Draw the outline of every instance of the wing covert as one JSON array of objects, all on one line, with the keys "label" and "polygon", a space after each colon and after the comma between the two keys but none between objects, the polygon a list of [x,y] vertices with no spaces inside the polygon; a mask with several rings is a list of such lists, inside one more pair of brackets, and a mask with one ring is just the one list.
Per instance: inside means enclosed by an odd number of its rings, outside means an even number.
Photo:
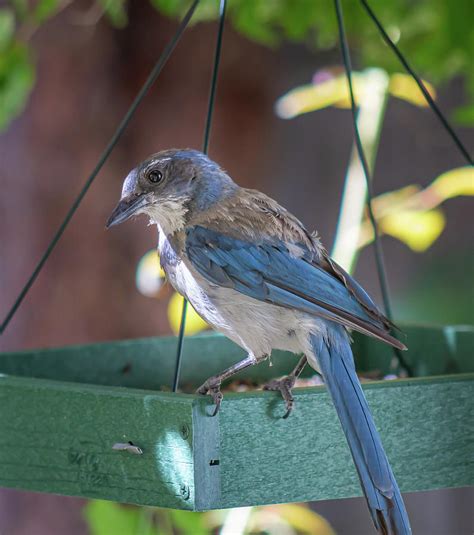
[{"label": "wing covert", "polygon": [[302,246],[300,257],[290,253],[290,247],[280,240],[275,240],[257,244],[235,238],[202,226],[187,228],[185,246],[188,258],[199,273],[213,284],[234,289],[250,297],[284,307],[295,309],[332,320],[380,339],[392,345],[403,348],[403,344],[388,334],[384,319],[363,289],[340,268],[330,263],[331,270],[341,269],[341,273],[332,273],[328,267],[318,264],[311,252]]}]

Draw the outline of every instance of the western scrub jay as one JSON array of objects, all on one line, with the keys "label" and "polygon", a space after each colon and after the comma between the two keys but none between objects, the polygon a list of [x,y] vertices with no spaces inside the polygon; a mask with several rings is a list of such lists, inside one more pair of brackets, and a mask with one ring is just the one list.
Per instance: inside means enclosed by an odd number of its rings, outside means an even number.
[{"label": "western scrub jay", "polygon": [[384,450],[355,370],[348,329],[354,329],[401,349],[407,348],[390,334],[391,325],[360,285],[329,257],[316,235],[309,233],[298,219],[272,199],[258,191],[239,187],[221,167],[199,151],[172,149],[155,154],[130,172],[125,180],[120,201],[107,222],[107,227],[120,223],[137,214],[146,214],[158,228],[159,240],[158,246],[162,266],[174,288],[183,295],[213,328],[225,334],[247,352],[246,358],[218,375],[212,376],[198,389],[198,393],[211,395],[218,411],[222,398],[220,387],[222,382],[238,371],[267,359],[274,348],[304,355],[290,376],[270,382],[266,388],[280,391],[286,403],[288,415],[293,406],[292,387],[307,362],[322,375],[332,398],[348,442],[375,527],[382,534],[406,535],[412,532],[401,495]]}]

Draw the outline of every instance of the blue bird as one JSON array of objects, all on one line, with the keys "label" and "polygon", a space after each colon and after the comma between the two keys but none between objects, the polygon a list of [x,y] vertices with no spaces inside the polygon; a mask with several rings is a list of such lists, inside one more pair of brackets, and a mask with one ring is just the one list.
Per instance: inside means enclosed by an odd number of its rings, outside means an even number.
[{"label": "blue bird", "polygon": [[290,376],[270,382],[265,388],[280,391],[286,403],[287,416],[293,408],[292,388],[306,363],[321,373],[332,398],[350,449],[375,527],[380,534],[407,535],[411,530],[404,504],[355,370],[348,329],[354,329],[401,349],[407,348],[390,334],[391,325],[361,286],[330,258],[315,234],[309,233],[298,219],[272,199],[258,191],[239,187],[221,167],[199,151],[172,149],[155,154],[131,171],[125,180],[120,201],[108,221],[107,227],[120,223],[137,214],[146,214],[158,229],[161,264],[171,283],[212,327],[227,336],[247,352],[246,358],[223,372],[211,377],[198,389],[198,393],[211,395],[218,411],[222,399],[221,382],[241,370],[269,358],[274,348],[304,355]]}]

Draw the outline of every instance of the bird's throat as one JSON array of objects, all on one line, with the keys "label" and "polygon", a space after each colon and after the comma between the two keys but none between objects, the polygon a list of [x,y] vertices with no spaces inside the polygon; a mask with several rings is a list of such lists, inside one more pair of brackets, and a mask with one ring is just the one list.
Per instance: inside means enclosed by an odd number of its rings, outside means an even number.
[{"label": "bird's throat", "polygon": [[164,201],[147,207],[146,213],[150,218],[151,222],[157,225],[160,232],[167,236],[171,235],[183,229],[185,225],[186,221],[185,217],[188,210],[186,203],[181,200],[169,199]]}]

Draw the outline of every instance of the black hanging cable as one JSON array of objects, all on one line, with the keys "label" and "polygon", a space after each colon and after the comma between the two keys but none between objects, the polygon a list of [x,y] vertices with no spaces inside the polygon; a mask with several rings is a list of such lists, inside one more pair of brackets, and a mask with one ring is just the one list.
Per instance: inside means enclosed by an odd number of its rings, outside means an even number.
[{"label": "black hanging cable", "polygon": [[172,53],[188,24],[200,0],[194,0],[180,24],[175,34],[171,40],[166,46],[158,60],[113,135],[100,157],[98,162],[71,206],[65,217],[46,249],[31,275],[16,299],[13,305],[7,314],[0,327],[0,335],[3,333],[18,309],[64,232],[87,192],[124,132],[136,110],[157,78]]},{"label": "black hanging cable", "polygon": [[[367,209],[369,217],[374,234],[374,249],[378,276],[384,305],[385,313],[388,319],[392,321],[392,313],[387,279],[383,256],[383,252],[379,238],[378,227],[372,208],[373,189],[369,169],[362,144],[357,124],[357,114],[352,82],[352,69],[349,49],[345,32],[342,8],[340,0],[334,0],[337,18],[341,51],[347,79],[350,97],[353,127],[356,146],[359,157],[364,173],[367,189]],[[406,362],[400,350],[393,348],[397,359],[400,365],[407,371],[408,375],[413,375],[411,368]]]},{"label": "black hanging cable", "polygon": [[220,0],[219,19],[219,24],[216,42],[213,71],[212,74],[208,106],[208,111],[206,119],[203,142],[203,153],[207,154],[208,152],[209,141],[212,123],[218,75],[220,63],[220,59],[224,27],[227,0]]},{"label": "black hanging cable", "polygon": [[[413,77],[426,100],[432,110],[438,118],[464,157],[471,166],[474,165],[474,161],[448,121],[443,114],[435,102],[421,79],[411,67],[406,59],[395,44],[390,38],[379,20],[371,8],[366,0],[360,0],[367,13],[377,27],[384,41],[393,51],[409,74]],[[456,9],[454,5],[451,9]]]},{"label": "black hanging cable", "polygon": [[[207,154],[208,150],[210,134],[211,129],[218,75],[219,70],[223,33],[227,0],[220,0],[219,19],[219,23],[215,50],[213,70],[212,73],[207,115],[204,133],[203,146],[202,153]],[[178,387],[182,360],[183,347],[188,301],[184,299],[183,304],[180,327],[179,331],[175,369],[173,384],[173,392],[176,392]]]}]

